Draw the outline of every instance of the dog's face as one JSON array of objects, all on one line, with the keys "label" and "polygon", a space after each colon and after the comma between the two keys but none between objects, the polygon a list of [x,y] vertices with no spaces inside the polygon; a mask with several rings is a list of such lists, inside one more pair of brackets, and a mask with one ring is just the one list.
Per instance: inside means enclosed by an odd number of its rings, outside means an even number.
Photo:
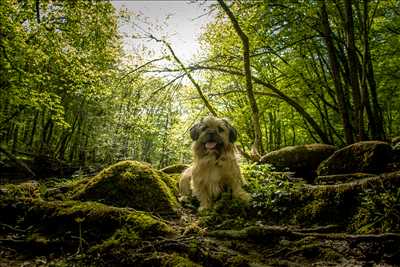
[{"label": "dog's face", "polygon": [[195,140],[196,151],[202,155],[211,154],[216,154],[221,155],[224,150],[229,145],[235,142],[237,137],[237,133],[235,129],[229,124],[227,120],[223,119],[219,119],[211,116],[208,116],[192,127],[190,131],[191,137],[194,142]]}]

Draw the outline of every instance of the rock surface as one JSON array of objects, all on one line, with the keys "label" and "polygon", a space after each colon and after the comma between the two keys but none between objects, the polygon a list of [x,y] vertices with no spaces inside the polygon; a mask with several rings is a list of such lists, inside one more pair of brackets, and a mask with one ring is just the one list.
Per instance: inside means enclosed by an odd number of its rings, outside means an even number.
[{"label": "rock surface", "polygon": [[265,155],[260,159],[260,163],[267,163],[272,165],[279,171],[287,170],[296,172],[295,176],[313,176],[314,172],[322,161],[327,158],[335,152],[336,148],[332,145],[320,144],[306,144],[308,145],[292,146],[286,147],[269,153]]},{"label": "rock surface", "polygon": [[388,143],[380,141],[366,141],[362,142],[359,142],[345,147],[337,151],[319,165],[317,172],[319,176],[323,175],[344,174],[361,172],[370,173],[378,173],[383,172],[385,167],[392,157],[392,148]]},{"label": "rock surface", "polygon": [[176,174],[181,173],[190,166],[186,164],[174,164],[176,165],[171,165],[164,168],[159,171],[161,171],[168,174]]}]

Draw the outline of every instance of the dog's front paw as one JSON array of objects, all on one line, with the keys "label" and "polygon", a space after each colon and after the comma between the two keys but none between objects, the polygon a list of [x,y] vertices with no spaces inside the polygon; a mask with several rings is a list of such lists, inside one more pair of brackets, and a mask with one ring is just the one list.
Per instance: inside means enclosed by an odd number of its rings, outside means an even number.
[{"label": "dog's front paw", "polygon": [[180,196],[178,199],[179,202],[184,203],[189,203],[191,199],[190,198],[189,196]]},{"label": "dog's front paw", "polygon": [[211,207],[205,206],[201,206],[198,208],[198,212],[199,214],[203,214],[203,215],[207,213],[207,212],[211,210]]},{"label": "dog's front paw", "polygon": [[237,196],[239,199],[246,203],[250,202],[251,198],[251,195],[248,193],[244,191],[240,192]]}]

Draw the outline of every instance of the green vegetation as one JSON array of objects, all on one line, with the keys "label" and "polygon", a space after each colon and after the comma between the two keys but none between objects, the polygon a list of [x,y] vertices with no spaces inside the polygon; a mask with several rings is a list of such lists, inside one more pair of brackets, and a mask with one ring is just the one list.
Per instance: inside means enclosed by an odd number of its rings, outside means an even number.
[{"label": "green vegetation", "polygon": [[133,161],[122,161],[105,169],[94,177],[82,182],[76,186],[71,194],[73,199],[77,199],[85,201],[90,200],[96,200],[103,203],[123,207],[131,207],[137,209],[153,212],[166,215],[176,213],[177,209],[179,205],[174,194],[176,191],[176,183],[170,182],[171,178],[161,172],[155,171],[148,165]]},{"label": "green vegetation", "polygon": [[[111,3],[106,1],[24,1],[4,0],[0,6],[1,66],[0,114],[1,158],[12,161],[19,160],[35,173],[42,175],[51,169],[55,174],[66,173],[76,168],[98,164],[110,164],[123,159],[132,159],[151,163],[159,168],[190,160],[188,130],[197,119],[211,110],[219,115],[230,119],[239,131],[239,145],[246,155],[266,152],[290,145],[301,145],[315,142],[332,144],[340,147],[358,140],[386,139],[400,135],[399,102],[397,68],[400,56],[398,51],[399,5],[397,1],[368,1],[354,2],[343,0],[336,2],[322,1],[273,3],[246,1],[231,3],[228,7],[248,41],[252,80],[252,100],[243,66],[241,39],[221,5],[211,5],[215,19],[206,27],[200,40],[204,51],[197,61],[186,65],[172,55],[174,48],[167,40],[158,40],[167,49],[160,58],[146,59],[147,50],[137,50],[135,55],[123,52],[123,40],[118,31],[119,24],[129,25],[143,19],[139,16],[124,12],[117,14]],[[153,33],[134,32],[134,36],[154,43]],[[192,80],[191,84],[180,82],[188,74]],[[250,152],[257,135],[257,146]],[[18,169],[27,172],[19,163]]]},{"label": "green vegetation", "polygon": [[[216,1],[203,7],[214,16],[203,30],[200,41],[203,52],[188,62],[179,59],[168,37],[160,36],[141,14],[117,13],[111,1],[1,0],[0,9],[0,266],[22,266],[27,264],[49,266],[274,266],[400,265],[400,158],[398,138],[400,134],[400,75],[400,2],[395,0],[279,1]],[[247,183],[243,187],[252,195],[249,204],[233,199],[229,190],[220,195],[212,209],[197,213],[197,200],[180,205],[177,185],[180,173],[191,163],[190,129],[201,117],[210,113],[230,120],[237,130],[241,172]],[[333,177],[331,168],[322,168],[320,162],[342,147],[368,140],[385,141],[379,154],[361,147],[347,150],[350,155],[335,155],[343,161],[329,161],[339,175]],[[163,48],[161,53],[138,45],[132,53],[126,53],[120,27],[132,27],[132,42],[155,42]],[[286,155],[273,153],[280,148]]]},{"label": "green vegetation", "polygon": [[[400,242],[399,227],[399,214],[400,200],[399,196],[400,174],[396,172],[380,176],[374,176],[334,185],[311,185],[293,177],[288,173],[277,172],[269,165],[242,165],[242,172],[248,183],[246,187],[253,199],[247,204],[233,198],[229,192],[223,193],[216,202],[214,208],[196,215],[196,203],[191,210],[178,208],[179,218],[167,216],[162,218],[155,216],[162,213],[157,207],[164,205],[159,200],[177,202],[172,190],[160,191],[161,173],[144,164],[132,161],[122,161],[103,170],[95,177],[83,177],[72,182],[27,182],[16,185],[5,185],[0,188],[0,212],[7,215],[0,218],[0,233],[8,235],[1,241],[4,246],[15,249],[28,260],[37,255],[54,255],[48,258],[52,264],[109,266],[122,261],[128,264],[167,266],[200,266],[210,264],[217,266],[247,266],[251,263],[262,262],[276,264],[289,258],[307,265],[313,263],[339,263],[348,258],[359,257],[352,254],[361,249],[365,254],[364,258],[373,257],[378,262],[384,259],[386,254],[370,254],[377,249],[383,253],[394,253]],[[145,177],[147,188],[142,188],[139,180],[118,181],[127,177]],[[135,209],[128,207],[120,207],[123,199],[130,200],[135,195]],[[113,186],[94,186],[114,177]],[[119,191],[131,187],[132,195]],[[153,190],[158,192],[158,199],[154,198]],[[367,247],[351,246],[352,244],[363,244]],[[91,192],[89,200],[82,197]],[[149,203],[157,206],[148,207]]]}]

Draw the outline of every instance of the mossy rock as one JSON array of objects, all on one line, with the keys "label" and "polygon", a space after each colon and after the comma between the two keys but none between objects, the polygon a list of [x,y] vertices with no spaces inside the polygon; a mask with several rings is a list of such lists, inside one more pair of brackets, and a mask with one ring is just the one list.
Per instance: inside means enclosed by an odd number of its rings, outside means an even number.
[{"label": "mossy rock", "polygon": [[337,151],[332,155],[320,164],[317,171],[318,175],[328,175],[352,173],[364,172],[365,173],[382,173],[384,170],[387,164],[392,158],[392,148],[388,143],[380,141],[365,141],[363,142],[359,142],[345,147]]},{"label": "mossy rock", "polygon": [[96,201],[110,205],[121,207],[130,207],[138,210],[154,212],[160,215],[175,215],[179,206],[175,194],[177,190],[175,180],[169,176],[159,171],[153,169],[147,164],[134,161],[123,161],[106,168],[94,177],[89,179],[86,183],[82,183],[74,190],[72,198],[76,200],[88,201],[89,200]]},{"label": "mossy rock", "polygon": [[47,201],[35,199],[26,203],[29,207],[23,221],[24,225],[37,225],[38,231],[47,234],[58,237],[67,233],[72,232],[79,234],[79,228],[81,228],[83,238],[87,241],[96,241],[101,240],[110,236],[118,229],[123,227],[135,233],[141,237],[147,238],[151,236],[155,236],[168,235],[174,231],[168,225],[145,212],[130,210],[132,209],[114,207],[95,202],[63,201]]},{"label": "mossy rock", "polygon": [[375,176],[374,174],[360,173],[353,173],[351,174],[340,174],[334,175],[318,176],[316,179],[315,184],[326,185],[330,185],[342,183],[346,183],[357,180],[361,179]]},{"label": "mossy rock", "polygon": [[289,170],[295,172],[297,176],[313,179],[314,173],[321,162],[328,157],[333,154],[336,149],[333,145],[319,144],[309,144],[307,145],[291,146],[280,149],[269,153],[265,155],[260,159],[260,163],[267,163],[273,165],[278,171]]},{"label": "mossy rock", "polygon": [[174,254],[164,255],[162,257],[158,257],[160,258],[160,266],[171,267],[201,267],[202,265],[196,263],[185,257],[180,256],[179,254],[173,253]]},{"label": "mossy rock", "polygon": [[183,171],[189,167],[189,165],[185,164],[174,164],[176,165],[171,165],[164,168],[159,171],[161,171],[168,174],[179,174],[183,172]]}]

